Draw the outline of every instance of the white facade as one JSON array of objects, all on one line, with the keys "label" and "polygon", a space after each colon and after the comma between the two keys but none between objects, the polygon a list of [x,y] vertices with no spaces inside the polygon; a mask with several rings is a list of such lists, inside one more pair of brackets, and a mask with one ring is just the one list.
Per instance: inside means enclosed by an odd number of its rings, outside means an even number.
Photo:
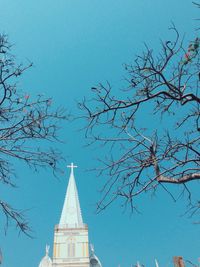
[{"label": "white facade", "polygon": [[59,226],[55,226],[54,238],[54,242],[53,263],[53,267],[73,267],[89,267],[89,263],[88,240],[88,230],[86,226],[81,228],[59,228]]}]

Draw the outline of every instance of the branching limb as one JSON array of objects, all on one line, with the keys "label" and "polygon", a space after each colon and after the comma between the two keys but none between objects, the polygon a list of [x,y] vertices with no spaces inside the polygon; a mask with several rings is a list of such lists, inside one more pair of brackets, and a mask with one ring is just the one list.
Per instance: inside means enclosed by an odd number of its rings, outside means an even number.
[{"label": "branching limb", "polygon": [[[145,50],[141,55],[137,56],[133,64],[125,64],[127,88],[116,94],[109,82],[105,85],[101,84],[92,88],[93,98],[89,100],[85,99],[78,105],[82,112],[82,118],[86,121],[85,134],[91,144],[98,143],[104,146],[108,157],[103,161],[104,167],[99,168],[99,175],[107,177],[102,192],[103,196],[98,206],[102,210],[119,197],[132,207],[136,207],[136,198],[148,192],[154,192],[160,188],[164,189],[176,201],[181,196],[187,194],[189,203],[191,203],[191,189],[185,185],[200,180],[200,128],[199,124],[200,110],[199,78],[200,74],[200,41],[198,37],[188,43],[181,39],[176,28],[173,24],[171,29],[175,36],[173,40],[168,40],[161,43],[161,51],[156,53],[145,44]],[[177,192],[177,196],[171,193],[168,184],[178,185],[183,193]],[[148,121],[152,121],[152,127]]]}]

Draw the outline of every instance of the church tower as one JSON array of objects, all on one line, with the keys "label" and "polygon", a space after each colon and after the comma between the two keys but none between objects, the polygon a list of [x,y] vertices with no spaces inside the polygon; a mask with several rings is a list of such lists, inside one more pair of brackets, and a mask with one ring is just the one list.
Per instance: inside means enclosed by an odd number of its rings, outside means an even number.
[{"label": "church tower", "polygon": [[67,189],[63,207],[60,219],[59,224],[55,226],[54,235],[53,260],[53,267],[90,267],[90,261],[88,243],[88,229],[87,225],[83,223],[81,211],[77,189],[75,180],[74,175],[74,170],[77,166],[72,163],[68,166],[71,170],[70,176]]}]

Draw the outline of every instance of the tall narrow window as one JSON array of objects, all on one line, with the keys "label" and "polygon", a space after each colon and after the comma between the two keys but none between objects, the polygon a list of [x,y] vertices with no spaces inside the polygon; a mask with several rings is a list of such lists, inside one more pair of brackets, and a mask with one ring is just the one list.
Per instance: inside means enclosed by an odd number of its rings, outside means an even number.
[{"label": "tall narrow window", "polygon": [[68,244],[68,257],[75,257],[75,243],[71,242],[73,241],[71,239],[70,242]]}]

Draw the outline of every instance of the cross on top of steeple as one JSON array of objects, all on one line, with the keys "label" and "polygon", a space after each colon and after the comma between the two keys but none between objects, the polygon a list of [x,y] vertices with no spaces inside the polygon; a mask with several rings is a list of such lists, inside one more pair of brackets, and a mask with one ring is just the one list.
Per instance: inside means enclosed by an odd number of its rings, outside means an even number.
[{"label": "cross on top of steeple", "polygon": [[71,174],[73,174],[74,167],[75,168],[79,167],[75,165],[74,165],[73,161],[70,165],[66,165],[68,166],[66,167],[71,169]]},{"label": "cross on top of steeple", "polygon": [[73,161],[70,165],[67,165],[67,167],[73,169],[73,168],[77,168],[79,166],[74,165]]}]

